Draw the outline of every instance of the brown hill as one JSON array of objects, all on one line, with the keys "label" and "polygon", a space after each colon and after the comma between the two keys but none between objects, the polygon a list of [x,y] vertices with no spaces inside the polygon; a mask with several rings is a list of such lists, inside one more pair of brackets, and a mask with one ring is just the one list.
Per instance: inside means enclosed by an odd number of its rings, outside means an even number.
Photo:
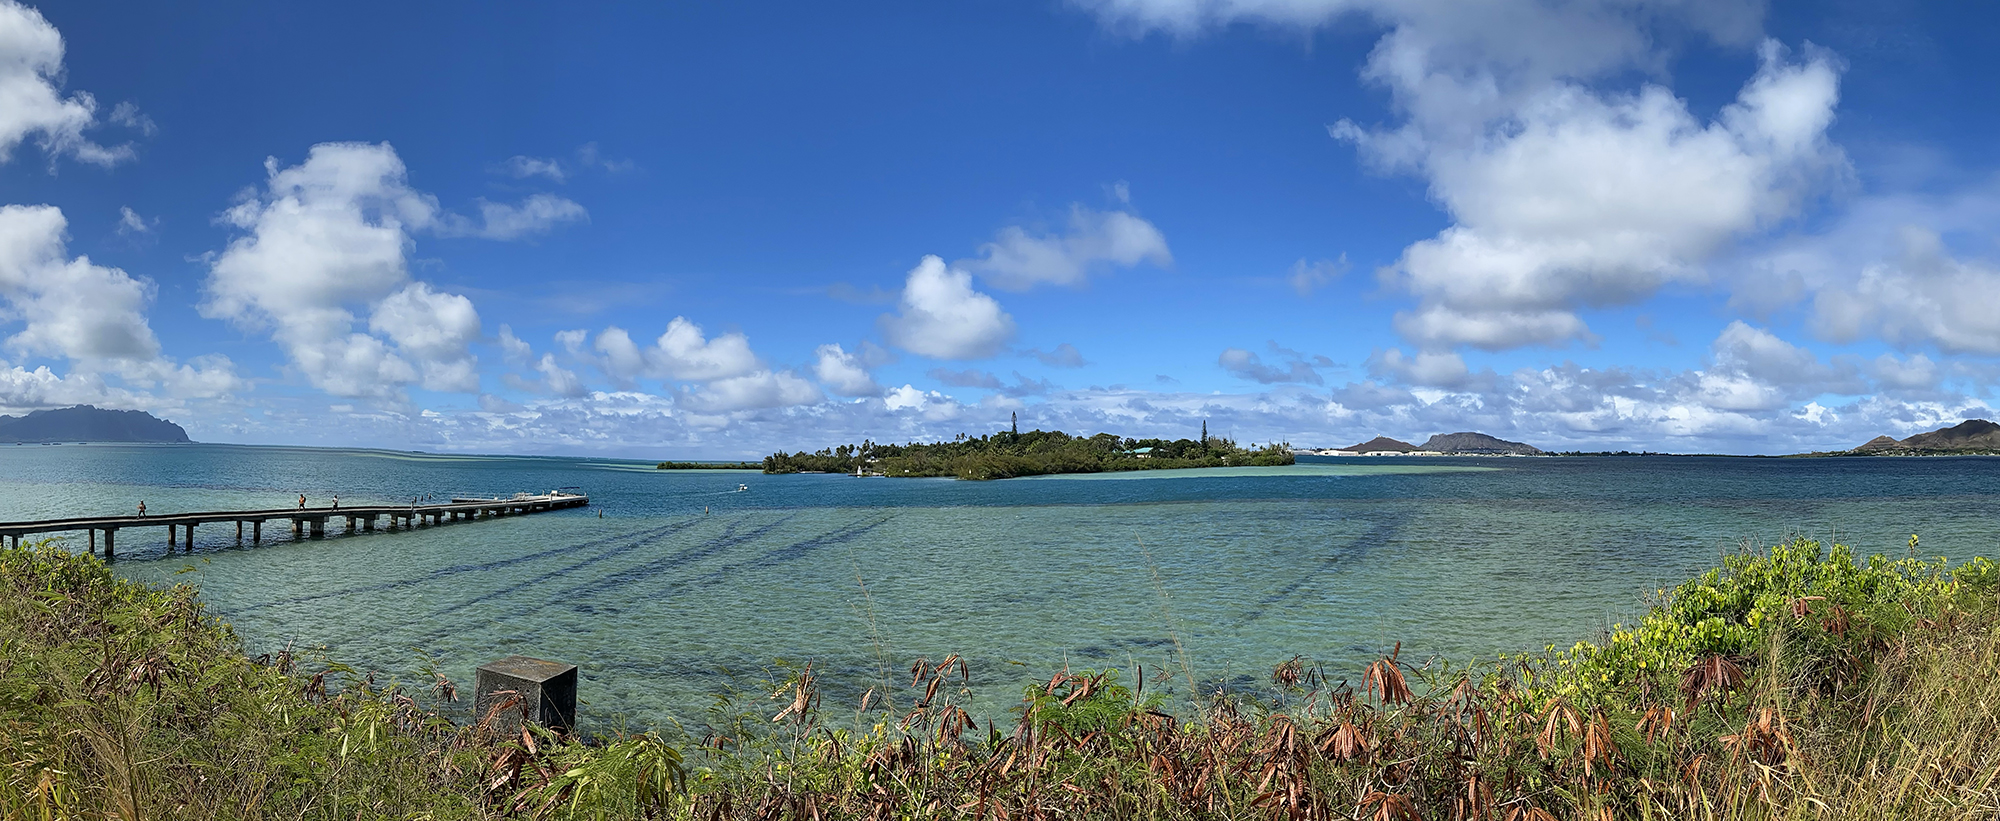
[{"label": "brown hill", "polygon": [[1854,450],[1860,453],[1982,453],[2000,451],[2000,425],[1984,419],[1971,419],[1954,426],[1911,436],[1899,441],[1880,435]]},{"label": "brown hill", "polygon": [[1415,446],[1408,443],[1382,436],[1377,436],[1371,440],[1338,450],[1361,453],[1386,451],[1407,452],[1418,450]]},{"label": "brown hill", "polygon": [[1914,435],[1903,440],[1902,444],[1905,448],[1924,450],[1992,449],[2000,448],[2000,424],[1981,419],[1963,421],[1958,425],[1927,433]]},{"label": "brown hill", "polygon": [[1455,433],[1434,435],[1421,446],[1420,450],[1459,454],[1497,455],[1502,454],[1539,455],[1544,451],[1526,444],[1499,439],[1482,433],[1472,432]]},{"label": "brown hill", "polygon": [[1858,452],[1872,452],[1899,449],[1902,445],[1899,441],[1886,435],[1880,435],[1855,449]]}]

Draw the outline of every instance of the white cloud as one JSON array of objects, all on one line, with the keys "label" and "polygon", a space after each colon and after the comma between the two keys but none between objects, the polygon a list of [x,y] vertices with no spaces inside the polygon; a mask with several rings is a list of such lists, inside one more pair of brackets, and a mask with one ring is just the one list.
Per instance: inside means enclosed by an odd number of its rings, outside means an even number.
[{"label": "white cloud", "polygon": [[927,256],[910,271],[900,301],[901,313],[880,316],[879,322],[890,344],[935,359],[977,359],[994,355],[1015,335],[1015,322],[992,297],[973,290],[969,273],[948,267],[938,256]]},{"label": "white cloud", "polygon": [[401,352],[417,362],[421,376],[420,383],[425,389],[439,391],[478,392],[480,383],[475,361],[468,347],[481,336],[481,323],[472,302],[464,296],[433,291],[425,283],[415,282],[377,302],[369,320],[370,331],[389,337]]},{"label": "white cloud", "polygon": [[701,413],[724,413],[815,404],[826,398],[812,383],[788,371],[763,371],[713,380],[693,389],[679,392],[676,405]]},{"label": "white cloud", "polygon": [[[328,143],[314,146],[303,164],[282,169],[275,158],[266,160],[267,188],[223,213],[224,222],[244,232],[212,259],[203,315],[230,320],[246,328],[270,328],[296,369],[314,386],[337,396],[393,398],[406,385],[420,383],[443,390],[477,390],[474,360],[463,346],[477,335],[478,317],[466,297],[433,292],[426,284],[409,282],[406,255],[412,243],[411,232],[439,227],[441,216],[435,199],[408,186],[406,169],[389,144]],[[397,343],[394,349],[382,339],[353,331],[357,308],[371,309],[371,328]]]},{"label": "white cloud", "polygon": [[1296,383],[1323,384],[1323,378],[1306,362],[1294,359],[1279,367],[1264,363],[1259,355],[1248,350],[1232,347],[1224,350],[1218,357],[1218,365],[1233,376],[1263,384]]},{"label": "white cloud", "polygon": [[887,392],[882,402],[884,408],[891,413],[907,415],[929,422],[942,422],[960,419],[965,407],[952,398],[937,391],[924,391],[907,384]]},{"label": "white cloud", "polygon": [[151,234],[158,221],[156,217],[153,221],[146,220],[128,206],[121,206],[120,211],[121,216],[116,229],[116,233],[121,236]]},{"label": "white cloud", "polygon": [[515,335],[509,325],[503,323],[498,329],[498,342],[508,360],[518,362],[525,361],[532,356],[532,346]]},{"label": "white cloud", "polygon": [[543,177],[557,183],[565,183],[566,175],[560,163],[553,159],[544,159],[519,155],[510,158],[499,166],[498,170],[519,179],[534,177]]},{"label": "white cloud", "polygon": [[75,360],[149,361],[159,356],[160,348],[143,312],[152,295],[152,286],[117,269],[92,264],[87,257],[68,258],[65,238],[67,223],[61,211],[53,206],[0,206],[0,295],[4,295],[16,317],[25,322],[25,328],[8,339],[9,347],[25,352],[59,356]]},{"label": "white cloud", "polygon": [[860,356],[846,351],[840,344],[830,344],[819,345],[815,351],[814,375],[828,390],[837,395],[853,397],[880,396],[883,387],[876,383]]},{"label": "white cloud", "polygon": [[1336,260],[1320,260],[1309,262],[1302,258],[1295,262],[1291,268],[1287,280],[1300,297],[1307,297],[1315,290],[1330,284],[1339,278],[1351,267],[1344,253]]},{"label": "white cloud", "polygon": [[997,287],[1007,290],[1026,290],[1038,284],[1080,285],[1093,269],[1107,264],[1128,267],[1146,261],[1162,268],[1173,263],[1163,234],[1149,222],[1124,211],[1098,212],[1076,205],[1071,208],[1067,234],[1035,235],[1016,225],[1002,229],[994,241],[980,246],[981,257],[960,263]]},{"label": "white cloud", "polygon": [[1815,296],[1814,307],[1821,335],[1844,343],[1870,334],[1904,347],[1931,345],[1950,353],[2000,354],[2000,314],[1993,307],[2000,304],[2000,269],[1988,263],[1958,260],[1946,251],[1938,235],[1927,229],[1909,227],[1902,230],[1902,251],[1897,259],[1870,265],[1852,282],[1830,283]]},{"label": "white cloud", "polygon": [[1668,90],[1652,85],[1631,96],[1605,96],[1568,83],[1549,87],[1504,121],[1485,125],[1479,139],[1460,143],[1407,129],[1435,127],[1418,119],[1402,132],[1369,133],[1345,123],[1341,133],[1378,158],[1398,154],[1415,138],[1423,144],[1416,161],[1430,178],[1433,193],[1457,221],[1435,238],[1410,245],[1391,271],[1391,279],[1420,298],[1418,310],[1397,316],[1397,330],[1425,347],[1475,346],[1492,350],[1589,336],[1576,311],[1582,307],[1625,304],[1648,296],[1665,281],[1701,279],[1703,263],[1737,237],[1792,216],[1811,183],[1844,170],[1844,157],[1823,137],[1837,99],[1837,66],[1830,56],[1816,53],[1792,63],[1775,43],[1765,43],[1760,70],[1715,122],[1702,125]]},{"label": "white cloud", "polygon": [[708,340],[699,326],[683,317],[675,317],[652,345],[640,348],[624,329],[613,326],[598,334],[594,346],[600,355],[600,364],[614,379],[629,380],[641,377],[668,380],[708,381],[746,375],[760,368],[760,361],[750,348],[747,337],[739,332],[727,333]]},{"label": "white cloud", "polygon": [[9,160],[16,146],[32,136],[50,157],[69,156],[77,160],[107,167],[136,156],[130,145],[106,147],[87,139],[83,133],[95,124],[96,101],[87,91],[63,97],[56,84],[63,73],[64,44],[60,33],[37,11],[12,0],[0,0],[0,163]]},{"label": "white cloud", "polygon": [[496,240],[511,240],[527,236],[547,233],[563,223],[588,220],[588,213],[581,205],[571,200],[551,194],[534,194],[517,205],[484,201],[479,202],[482,224],[476,228],[466,225],[455,225],[445,233],[469,235]]},{"label": "white cloud", "polygon": [[1083,0],[1108,26],[1189,36],[1238,21],[1297,28],[1353,21],[1384,28],[1362,75],[1390,91],[1400,123],[1375,129],[1344,120],[1329,130],[1359,147],[1364,160],[1380,170],[1419,173],[1455,223],[1433,238],[1410,245],[1384,278],[1418,298],[1417,308],[1398,317],[1397,330],[1426,350],[1468,346],[1497,349],[1591,338],[1578,310],[1641,300],[1667,281],[1701,279],[1704,265],[1730,243],[1796,215],[1807,193],[1846,174],[1845,156],[1824,136],[1838,98],[1838,60],[1817,50],[1793,60],[1773,41],[1762,44],[1758,71],[1713,122],[1701,122],[1668,89],[1648,83],[1627,94],[1601,88],[1630,76],[1664,76],[1672,54],[1656,31],[1695,30],[1731,48],[1757,42],[1762,4],[1634,0],[1618,2],[1515,0],[1469,4],[1444,0]]},{"label": "white cloud", "polygon": [[[0,404],[14,409],[85,403],[124,408],[163,408],[172,400],[218,398],[244,387],[226,356],[203,356],[183,365],[165,357],[144,313],[153,296],[153,286],[118,269],[93,264],[88,257],[68,257],[66,245],[66,219],[55,206],[0,206],[0,295],[8,306],[0,321],[22,323],[22,329],[7,339],[7,348],[22,354],[61,357],[73,363],[72,373],[59,376],[43,365],[30,370],[0,362]],[[127,388],[111,387],[102,376],[116,375]],[[163,396],[129,390],[161,391]]]},{"label": "white cloud", "polygon": [[123,101],[114,106],[107,118],[111,123],[138,131],[145,136],[153,136],[157,131],[157,125],[150,117],[141,112],[135,102]]}]

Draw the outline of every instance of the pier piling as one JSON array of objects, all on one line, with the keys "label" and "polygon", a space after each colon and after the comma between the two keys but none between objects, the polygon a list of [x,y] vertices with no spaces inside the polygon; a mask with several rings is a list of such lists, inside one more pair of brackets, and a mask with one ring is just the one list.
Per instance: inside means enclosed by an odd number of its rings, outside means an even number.
[{"label": "pier piling", "polygon": [[196,540],[196,527],[209,523],[234,523],[236,544],[242,543],[244,524],[249,522],[252,542],[261,544],[264,521],[290,519],[295,540],[324,538],[328,518],[343,516],[345,533],[376,531],[379,519],[388,517],[388,530],[413,529],[420,525],[438,526],[449,522],[475,521],[483,518],[589,506],[588,496],[560,491],[538,496],[519,494],[511,498],[454,498],[448,503],[424,505],[393,505],[332,508],[291,508],[125,516],[82,517],[27,521],[0,522],[0,543],[18,548],[25,538],[39,534],[85,531],[90,550],[95,553],[98,531],[103,531],[105,558],[115,555],[115,532],[123,527],[166,527],[168,549],[179,546],[191,552]]}]

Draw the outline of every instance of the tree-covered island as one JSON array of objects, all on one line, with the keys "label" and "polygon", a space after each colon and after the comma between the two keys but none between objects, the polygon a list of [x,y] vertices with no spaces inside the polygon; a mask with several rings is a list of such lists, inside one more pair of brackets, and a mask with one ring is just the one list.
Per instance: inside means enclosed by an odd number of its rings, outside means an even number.
[{"label": "tree-covered island", "polygon": [[776,453],[763,460],[765,474],[816,472],[874,475],[893,477],[954,477],[973,481],[1039,475],[1156,469],[1291,465],[1295,462],[1288,443],[1274,443],[1249,450],[1226,438],[1209,436],[1204,422],[1200,440],[1131,439],[1106,432],[1083,438],[1056,431],[1019,432],[1017,427],[987,436],[971,437],[962,434],[953,441],[896,445],[867,441],[809,452]]}]

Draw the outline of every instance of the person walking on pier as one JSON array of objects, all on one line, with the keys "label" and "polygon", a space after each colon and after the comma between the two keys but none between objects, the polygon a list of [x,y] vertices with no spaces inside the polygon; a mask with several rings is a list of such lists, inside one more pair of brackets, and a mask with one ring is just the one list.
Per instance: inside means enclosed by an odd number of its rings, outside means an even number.
[{"label": "person walking on pier", "polygon": [[307,499],[304,494],[300,494],[298,500],[298,510],[304,510],[305,508]]},{"label": "person walking on pier", "polygon": [[339,503],[338,495],[336,494],[332,496],[331,505],[332,509],[338,509]]},{"label": "person walking on pier", "polygon": [[146,505],[144,501],[140,500],[137,507],[139,517],[144,517],[146,514]]}]

